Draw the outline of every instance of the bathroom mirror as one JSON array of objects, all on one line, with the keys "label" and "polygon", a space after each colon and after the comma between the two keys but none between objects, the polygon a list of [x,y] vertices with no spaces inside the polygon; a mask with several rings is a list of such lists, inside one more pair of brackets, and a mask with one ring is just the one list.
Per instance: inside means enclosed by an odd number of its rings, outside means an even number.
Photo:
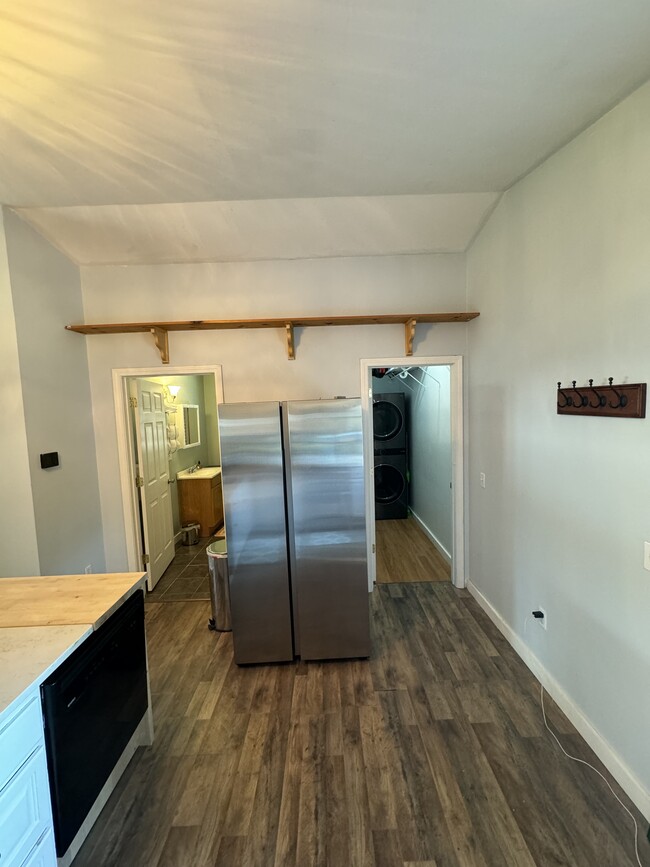
[{"label": "bathroom mirror", "polygon": [[180,407],[179,432],[180,448],[187,448],[199,445],[201,441],[200,436],[199,405],[182,404]]}]

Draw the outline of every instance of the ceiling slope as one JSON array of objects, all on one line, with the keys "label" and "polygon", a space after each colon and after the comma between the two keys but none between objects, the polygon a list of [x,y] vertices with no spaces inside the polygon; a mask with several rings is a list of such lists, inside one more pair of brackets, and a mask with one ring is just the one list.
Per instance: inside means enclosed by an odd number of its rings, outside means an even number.
[{"label": "ceiling slope", "polygon": [[73,207],[17,210],[18,214],[79,265],[244,261],[259,259],[286,259],[463,251],[497,201],[498,193],[475,194],[278,200],[123,206]]},{"label": "ceiling slope", "polygon": [[650,76],[650,3],[646,0],[276,0],[146,0],[0,0],[0,203],[33,207],[501,191]]}]

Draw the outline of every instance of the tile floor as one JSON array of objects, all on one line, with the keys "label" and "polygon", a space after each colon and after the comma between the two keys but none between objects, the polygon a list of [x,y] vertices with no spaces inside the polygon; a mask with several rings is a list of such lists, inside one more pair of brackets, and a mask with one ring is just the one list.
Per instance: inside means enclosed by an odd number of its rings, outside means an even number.
[{"label": "tile floor", "polygon": [[179,545],[176,549],[175,557],[151,593],[147,593],[146,602],[165,602],[195,600],[209,600],[209,579],[208,560],[205,548],[214,540],[210,537],[199,540],[196,545],[190,546]]}]

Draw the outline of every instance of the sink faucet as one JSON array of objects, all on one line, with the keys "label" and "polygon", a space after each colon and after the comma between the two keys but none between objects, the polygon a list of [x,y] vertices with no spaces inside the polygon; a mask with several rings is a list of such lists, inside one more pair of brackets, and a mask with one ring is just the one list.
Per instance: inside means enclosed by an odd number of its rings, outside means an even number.
[{"label": "sink faucet", "polygon": [[196,472],[200,467],[200,461],[197,461],[197,463],[189,468],[188,468],[187,472],[191,474]]}]

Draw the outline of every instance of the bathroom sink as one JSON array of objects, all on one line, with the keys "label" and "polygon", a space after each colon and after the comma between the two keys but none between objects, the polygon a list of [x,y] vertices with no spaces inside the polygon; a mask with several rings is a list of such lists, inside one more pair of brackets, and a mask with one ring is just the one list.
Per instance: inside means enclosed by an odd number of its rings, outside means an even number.
[{"label": "bathroom sink", "polygon": [[190,480],[212,479],[221,473],[221,467],[204,467],[190,473],[188,470],[179,471],[176,475],[177,479]]}]

